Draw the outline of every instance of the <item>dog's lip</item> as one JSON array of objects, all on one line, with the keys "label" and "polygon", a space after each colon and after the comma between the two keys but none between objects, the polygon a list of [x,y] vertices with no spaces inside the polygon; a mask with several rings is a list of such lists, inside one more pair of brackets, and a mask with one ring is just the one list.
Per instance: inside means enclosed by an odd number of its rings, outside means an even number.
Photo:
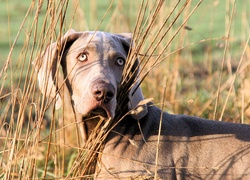
[{"label": "dog's lip", "polygon": [[107,118],[110,118],[111,116],[111,114],[108,109],[104,106],[95,106],[97,107],[93,107],[87,114],[86,117],[90,117],[99,116]]}]

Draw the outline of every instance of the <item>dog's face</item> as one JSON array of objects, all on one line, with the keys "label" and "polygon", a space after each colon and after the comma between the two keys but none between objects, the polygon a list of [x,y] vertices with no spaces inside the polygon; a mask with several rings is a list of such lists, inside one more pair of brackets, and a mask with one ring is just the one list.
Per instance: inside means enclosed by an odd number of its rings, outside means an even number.
[{"label": "dog's face", "polygon": [[[91,117],[100,116],[110,119],[114,118],[117,107],[117,102],[118,88],[121,88],[120,84],[123,72],[130,47],[132,35],[127,33],[123,34],[113,34],[102,32],[77,32],[73,30],[69,30],[61,39],[60,41],[50,44],[43,53],[39,55],[33,63],[38,74],[39,87],[42,93],[47,97],[56,99],[56,108],[58,109],[64,101],[62,101],[62,95],[66,92],[61,92],[61,87],[66,84],[67,89],[69,90],[71,102],[76,113],[77,120],[85,120],[82,125],[79,126],[83,140],[86,141],[100,118],[93,118]],[[120,107],[129,111],[137,107],[140,101],[144,99],[141,90],[135,82],[136,76],[132,75],[128,85],[130,88],[128,94],[126,94],[129,101],[126,107]],[[138,111],[132,111],[131,115],[137,119],[141,119],[147,112],[146,106]],[[138,74],[138,61],[136,58],[134,65],[133,65],[131,74]],[[66,97],[66,103],[70,103],[67,99]]]},{"label": "dog's face", "polygon": [[[102,116],[106,118],[114,118],[117,107],[117,93],[122,77],[122,75],[131,44],[132,39],[132,35],[128,33],[118,34],[114,34],[96,31],[97,32],[77,32],[73,30],[69,30],[62,38],[60,41],[51,44],[47,48],[33,63],[38,74],[39,86],[42,93],[51,98],[56,98],[56,108],[59,108],[63,102],[61,97],[60,88],[64,83],[69,91],[72,104],[76,113],[79,118],[85,117]],[[136,82],[134,86],[131,86],[137,77],[133,76],[130,86],[130,90],[127,95],[129,101],[126,108],[121,106],[121,108],[129,110],[134,109],[138,105],[140,101],[144,99],[140,87],[139,89]],[[142,111],[133,111],[132,116],[137,119],[141,119],[147,112],[146,106]],[[138,74],[138,60],[136,60],[132,69],[131,74]],[[61,72],[58,67],[61,67],[63,74],[63,80],[62,77]]]},{"label": "dog's face", "polygon": [[102,115],[109,118],[113,118],[115,115],[115,111],[117,104],[116,96],[118,87],[121,80],[126,58],[128,53],[125,49],[129,49],[129,42],[128,42],[120,36],[102,32],[84,32],[80,37],[75,40],[72,44],[65,52],[63,56],[62,63],[65,78],[67,78],[67,84],[70,89],[72,95],[72,99],[75,110],[83,116],[96,115]]}]

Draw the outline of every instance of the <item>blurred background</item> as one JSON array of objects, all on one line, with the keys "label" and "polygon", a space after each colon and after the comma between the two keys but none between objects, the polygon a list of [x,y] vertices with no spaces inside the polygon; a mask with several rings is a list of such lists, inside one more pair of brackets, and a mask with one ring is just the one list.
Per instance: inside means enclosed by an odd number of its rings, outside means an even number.
[{"label": "blurred background", "polygon": [[[153,98],[154,103],[170,113],[198,116],[210,119],[241,123],[250,123],[250,49],[249,45],[250,25],[250,0],[238,1],[230,0],[218,1],[220,0],[201,1],[195,0],[163,1],[158,12],[156,6],[160,1],[109,0],[103,1],[94,0],[80,1],[75,0],[67,1],[36,1],[26,0],[18,1],[0,0],[0,137],[0,173],[0,177],[7,178],[6,171],[9,175],[8,178],[20,177],[21,172],[27,177],[40,178],[62,177],[69,173],[73,160],[76,155],[77,149],[72,141],[76,141],[72,132],[63,138],[69,138],[72,143],[69,149],[66,139],[62,148],[59,139],[49,148],[48,141],[61,127],[65,127],[64,123],[59,126],[59,121],[52,120],[62,118],[54,116],[52,107],[46,107],[40,112],[40,103],[44,101],[37,87],[32,62],[41,51],[51,42],[55,42],[60,34],[64,34],[71,27],[77,31],[99,30],[114,33],[129,32],[134,33],[138,41],[144,40],[140,52],[139,59],[144,59],[146,55],[152,52],[152,57],[147,61],[141,61],[144,66],[142,72],[147,74],[141,85],[145,98]],[[157,47],[155,51],[150,47],[151,43]],[[162,104],[164,91],[167,93],[164,99],[164,107]],[[156,35],[162,27],[163,31]],[[39,141],[35,138],[39,133]],[[158,45],[154,38],[158,39]],[[157,16],[153,14],[157,11]],[[148,32],[146,27],[150,27]],[[27,166],[23,164],[29,162]],[[157,61],[157,65],[153,64]]]}]

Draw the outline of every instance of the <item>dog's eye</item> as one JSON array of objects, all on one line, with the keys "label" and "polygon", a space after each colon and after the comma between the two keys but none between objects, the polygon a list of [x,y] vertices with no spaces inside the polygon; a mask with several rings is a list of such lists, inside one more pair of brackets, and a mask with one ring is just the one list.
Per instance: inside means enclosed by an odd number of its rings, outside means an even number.
[{"label": "dog's eye", "polygon": [[125,62],[126,61],[122,58],[118,58],[116,61],[116,64],[119,66],[124,66]]},{"label": "dog's eye", "polygon": [[88,57],[86,53],[81,53],[78,57],[77,59],[82,62],[85,61],[87,61]]}]

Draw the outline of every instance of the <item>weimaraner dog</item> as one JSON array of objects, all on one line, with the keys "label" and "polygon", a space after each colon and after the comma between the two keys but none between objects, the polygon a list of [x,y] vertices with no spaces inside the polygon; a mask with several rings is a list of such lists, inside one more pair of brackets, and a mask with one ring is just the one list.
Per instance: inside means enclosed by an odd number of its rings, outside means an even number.
[{"label": "weimaraner dog", "polygon": [[[182,115],[172,115],[162,111],[151,103],[147,103],[139,114],[131,115],[127,114],[120,123],[116,125],[110,133],[106,142],[96,175],[97,179],[150,179],[154,178],[161,179],[250,179],[250,126],[241,124],[228,123],[202,119],[197,117]],[[104,32],[77,32],[73,30],[69,30],[63,37],[61,41],[63,48],[59,49],[56,42],[50,45],[42,55],[35,60],[35,68],[38,73],[39,85],[42,93],[52,98],[56,96],[57,100],[57,108],[62,103],[59,91],[54,79],[56,75],[56,67],[61,66],[64,76],[65,82],[69,91],[74,110],[78,119],[83,121],[83,126],[82,131],[83,141],[86,141],[97,122],[85,121],[83,120],[91,114],[99,114],[108,118],[114,118],[118,106],[117,101],[117,93],[121,79],[125,63],[130,47],[132,35],[128,34],[112,34]],[[136,88],[135,93],[128,93],[128,103],[123,109],[128,112],[144,99],[140,88]],[[160,136],[158,136],[161,119],[162,119],[162,124]],[[156,162],[156,155],[158,159]]]}]

